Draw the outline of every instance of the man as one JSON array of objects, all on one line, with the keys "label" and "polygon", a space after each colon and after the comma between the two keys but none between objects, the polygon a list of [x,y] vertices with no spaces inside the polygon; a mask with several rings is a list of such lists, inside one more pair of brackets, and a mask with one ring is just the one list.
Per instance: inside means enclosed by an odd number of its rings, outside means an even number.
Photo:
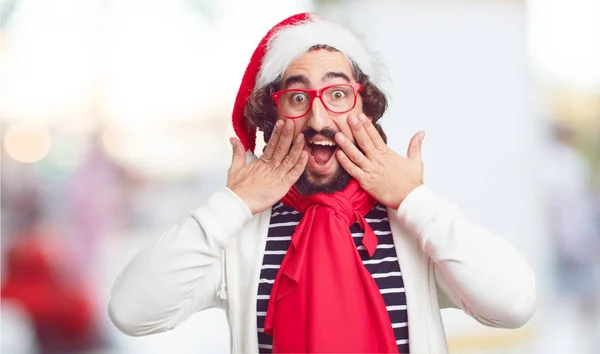
[{"label": "man", "polygon": [[[423,184],[423,167],[420,154],[423,131],[412,137],[406,159],[388,148],[379,121],[388,103],[376,84],[381,80],[380,65],[349,31],[310,14],[298,14],[276,25],[259,44],[245,73],[233,111],[233,124],[239,140],[232,137],[233,155],[226,188],[210,197],[192,216],[168,231],[134,258],[119,277],[113,290],[108,312],[114,324],[128,335],[142,335],[171,330],[195,312],[219,306],[227,311],[233,353],[274,352],[353,352],[448,353],[439,308],[458,307],[485,325],[515,329],[531,318],[536,302],[534,274],[526,262],[507,241],[468,221],[456,206],[442,200]],[[267,144],[259,159],[253,154],[256,129],[263,130]]]}]

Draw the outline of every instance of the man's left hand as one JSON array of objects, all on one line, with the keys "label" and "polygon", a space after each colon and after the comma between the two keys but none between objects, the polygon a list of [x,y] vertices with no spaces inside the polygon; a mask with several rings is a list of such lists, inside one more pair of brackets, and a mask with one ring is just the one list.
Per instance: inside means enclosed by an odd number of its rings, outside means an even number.
[{"label": "man's left hand", "polygon": [[401,156],[388,147],[368,117],[363,114],[349,116],[348,121],[355,139],[362,152],[352,143],[350,139],[340,132],[336,134],[335,139],[341,149],[337,151],[338,161],[347,172],[360,183],[361,187],[377,200],[388,207],[397,210],[402,202],[411,191],[423,184],[423,164],[421,160],[421,147],[425,134],[422,130],[413,136],[409,145],[406,158]]}]

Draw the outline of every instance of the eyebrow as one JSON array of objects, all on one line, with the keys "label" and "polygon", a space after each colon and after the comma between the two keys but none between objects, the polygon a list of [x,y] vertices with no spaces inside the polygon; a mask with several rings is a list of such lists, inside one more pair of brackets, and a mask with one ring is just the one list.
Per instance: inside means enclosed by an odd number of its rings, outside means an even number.
[{"label": "eyebrow", "polygon": [[295,83],[300,83],[308,86],[310,83],[309,79],[306,76],[302,75],[293,75],[295,76],[291,76],[286,79],[284,85],[284,89],[286,89],[291,85]]},{"label": "eyebrow", "polygon": [[349,77],[349,76],[342,72],[327,72],[322,78],[321,80],[326,81],[324,80],[338,78],[344,79],[346,82],[350,83],[351,81]]},{"label": "eyebrow", "polygon": [[[284,83],[284,89],[287,89],[291,85],[295,83],[299,83],[308,86],[310,85],[310,80],[306,76],[302,75],[294,75],[287,78]],[[323,81],[338,78],[342,79],[349,83],[352,82],[348,75],[342,72],[327,72],[322,76],[321,80]]]}]

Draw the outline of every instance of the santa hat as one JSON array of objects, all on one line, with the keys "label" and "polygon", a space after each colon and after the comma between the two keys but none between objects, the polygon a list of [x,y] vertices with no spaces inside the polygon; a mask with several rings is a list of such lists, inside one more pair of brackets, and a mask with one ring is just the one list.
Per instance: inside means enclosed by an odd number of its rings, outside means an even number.
[{"label": "santa hat", "polygon": [[273,27],[260,42],[253,54],[247,67],[240,86],[234,106],[232,117],[233,126],[236,134],[246,149],[253,152],[255,147],[256,130],[250,127],[244,116],[244,109],[252,92],[265,86],[281,77],[288,66],[292,61],[316,45],[326,45],[334,48],[342,53],[360,68],[362,72],[369,76],[371,82],[375,84],[384,77],[383,72],[384,68],[374,53],[369,52],[357,38],[347,29],[339,25],[327,21],[312,13],[302,13],[291,16]]}]

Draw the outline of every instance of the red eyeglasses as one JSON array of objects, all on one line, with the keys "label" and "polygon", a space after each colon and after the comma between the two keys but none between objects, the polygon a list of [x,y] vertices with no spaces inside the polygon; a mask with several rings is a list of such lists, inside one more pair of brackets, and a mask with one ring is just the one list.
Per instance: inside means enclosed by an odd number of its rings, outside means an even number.
[{"label": "red eyeglasses", "polygon": [[289,119],[296,119],[305,116],[311,108],[315,98],[319,98],[326,109],[333,113],[345,113],[352,110],[356,104],[357,91],[363,93],[363,85],[358,83],[352,84],[340,84],[328,86],[317,90],[293,89],[280,91],[273,93],[271,97],[276,103],[279,111],[282,116]]}]

